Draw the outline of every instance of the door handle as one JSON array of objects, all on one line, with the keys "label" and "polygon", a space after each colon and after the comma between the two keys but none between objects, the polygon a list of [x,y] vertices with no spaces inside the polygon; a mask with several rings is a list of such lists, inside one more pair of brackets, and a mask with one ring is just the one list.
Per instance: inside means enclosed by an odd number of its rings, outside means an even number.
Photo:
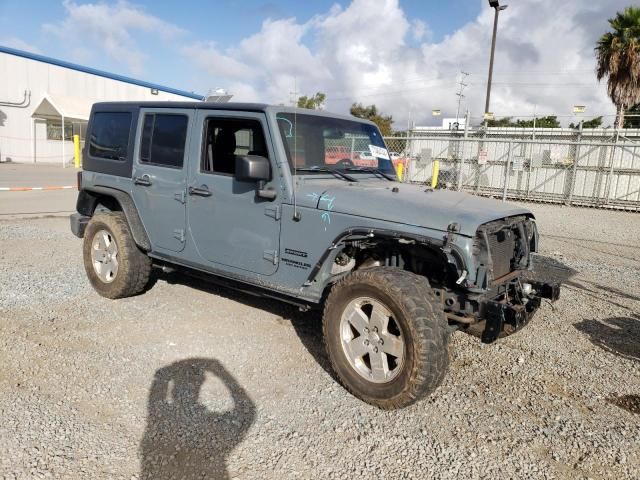
[{"label": "door handle", "polygon": [[213,194],[212,193],[206,185],[203,185],[199,187],[189,187],[188,190],[189,195],[193,195],[205,197],[209,197]]},{"label": "door handle", "polygon": [[144,174],[143,176],[137,177],[134,178],[134,184],[142,186],[151,186],[152,184],[150,177],[148,174]]}]

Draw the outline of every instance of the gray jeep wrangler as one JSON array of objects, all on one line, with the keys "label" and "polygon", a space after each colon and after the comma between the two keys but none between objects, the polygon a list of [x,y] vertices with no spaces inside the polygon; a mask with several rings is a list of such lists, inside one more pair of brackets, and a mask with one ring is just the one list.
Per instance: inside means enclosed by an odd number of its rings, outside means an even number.
[{"label": "gray jeep wrangler", "polygon": [[[560,285],[525,280],[539,239],[533,215],[526,209],[466,194],[398,182],[385,143],[374,123],[351,117],[261,104],[149,102],[94,104],[90,117],[76,213],[71,216],[72,233],[84,239],[84,265],[91,284],[100,295],[113,299],[140,294],[147,286],[152,268],[179,269],[260,295],[290,302],[304,309],[322,305],[326,351],[337,377],[350,392],[367,403],[386,409],[403,407],[432,393],[443,380],[449,364],[448,342],[452,330],[459,329],[478,336],[488,344],[525,326],[544,299],[557,300]],[[356,153],[370,151],[365,162]]]}]

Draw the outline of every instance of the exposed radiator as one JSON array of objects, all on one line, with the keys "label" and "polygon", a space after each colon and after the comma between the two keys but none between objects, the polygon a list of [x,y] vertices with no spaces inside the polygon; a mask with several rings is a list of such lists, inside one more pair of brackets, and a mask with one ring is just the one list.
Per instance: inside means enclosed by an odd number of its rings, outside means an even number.
[{"label": "exposed radiator", "polygon": [[494,280],[512,272],[512,261],[514,257],[517,237],[515,232],[509,229],[505,229],[495,233],[488,235],[489,245],[489,249],[493,266],[493,274]]}]

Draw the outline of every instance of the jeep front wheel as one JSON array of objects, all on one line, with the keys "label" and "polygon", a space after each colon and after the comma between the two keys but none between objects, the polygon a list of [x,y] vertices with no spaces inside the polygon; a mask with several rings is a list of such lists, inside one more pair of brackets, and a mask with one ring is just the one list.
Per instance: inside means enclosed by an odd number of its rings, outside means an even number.
[{"label": "jeep front wheel", "polygon": [[449,360],[448,346],[449,330],[444,312],[426,278],[400,269],[383,267],[356,271],[348,275],[334,285],[326,301],[323,319],[323,331],[328,355],[333,368],[344,387],[361,400],[383,409],[391,409],[404,407],[432,393],[442,381],[447,371]]},{"label": "jeep front wheel", "polygon": [[93,287],[101,296],[112,299],[132,296],[142,292],[148,283],[151,270],[151,259],[137,247],[130,232],[124,213],[118,212],[111,213],[94,215],[88,224],[84,235],[83,258],[86,273]]}]

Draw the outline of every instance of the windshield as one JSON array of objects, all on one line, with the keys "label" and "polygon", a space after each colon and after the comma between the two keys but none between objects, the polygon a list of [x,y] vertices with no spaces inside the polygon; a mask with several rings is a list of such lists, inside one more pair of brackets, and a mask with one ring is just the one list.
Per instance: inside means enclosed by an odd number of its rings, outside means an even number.
[{"label": "windshield", "polygon": [[354,121],[315,115],[281,112],[276,116],[280,132],[290,165],[299,171],[348,170],[353,173],[375,169],[395,175],[392,162],[380,133],[376,126]]}]

